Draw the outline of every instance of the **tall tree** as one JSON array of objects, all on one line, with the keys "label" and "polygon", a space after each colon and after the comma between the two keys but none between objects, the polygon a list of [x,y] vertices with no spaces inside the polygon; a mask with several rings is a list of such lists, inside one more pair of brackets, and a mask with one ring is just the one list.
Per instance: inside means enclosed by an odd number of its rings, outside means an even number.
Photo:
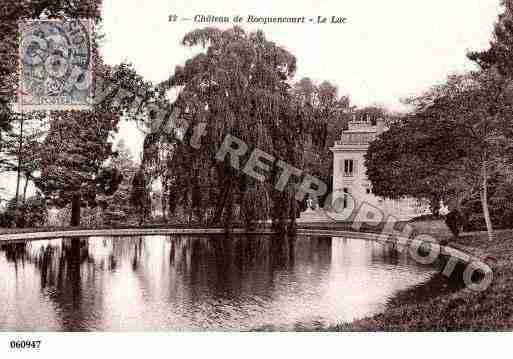
[{"label": "tall tree", "polygon": [[[37,19],[43,16],[50,18],[88,18],[98,22],[100,21],[101,0],[5,0],[0,11],[0,114],[0,147],[4,146],[1,133],[18,115],[13,110],[13,106],[18,90],[18,63],[19,59],[18,42],[18,22],[24,20]],[[19,189],[19,180],[22,170],[21,162],[25,162],[21,158],[23,147],[23,131],[19,134],[18,157],[19,161],[18,172],[18,180],[17,193]]]},{"label": "tall tree", "polygon": [[94,111],[90,113],[71,111],[53,113],[51,127],[43,145],[41,177],[36,182],[38,187],[42,190],[46,197],[56,205],[61,206],[71,203],[72,207],[71,226],[80,226],[80,210],[83,204],[83,197],[91,190],[91,186],[95,186],[95,181],[104,163],[112,154],[111,144],[108,140],[111,132],[115,130],[119,117],[108,112]]},{"label": "tall tree", "polygon": [[[90,111],[56,111],[51,114],[51,125],[42,147],[41,176],[36,183],[43,193],[57,205],[64,206],[71,203],[72,209],[71,225],[76,226],[80,224],[80,211],[82,206],[88,203],[96,205],[95,196],[103,191],[101,188],[106,176],[110,174],[115,182],[122,182],[117,180],[120,173],[104,166],[113,153],[111,140],[111,136],[116,130],[121,117],[132,119],[138,119],[141,112],[139,108],[144,101],[134,101],[143,88],[142,79],[129,64],[123,64],[113,67],[103,65],[99,57],[95,66],[96,75],[107,83],[115,84],[115,90],[110,93]],[[147,82],[143,82],[145,86],[150,87]],[[124,92],[130,94],[125,97]]]},{"label": "tall tree", "polygon": [[[330,149],[338,138],[342,130],[345,129],[352,113],[354,113],[354,108],[350,106],[350,101],[348,96],[339,96],[337,87],[326,81],[318,85],[314,84],[310,78],[303,78],[293,86],[292,93],[302,108],[306,116],[309,120],[308,127],[305,138],[306,139],[303,168],[308,173],[315,176],[324,181],[329,187],[329,192],[331,192],[333,183],[333,161],[328,160],[332,155]],[[324,203],[324,198],[320,198],[321,204]]]},{"label": "tall tree", "polygon": [[138,170],[134,175],[132,179],[130,197],[130,202],[135,211],[139,218],[139,225],[145,224],[144,223],[151,214],[151,189],[148,182],[148,177],[145,172],[144,168],[141,166]]},{"label": "tall tree", "polygon": [[41,147],[48,128],[48,121],[45,115],[41,113],[32,113],[24,115],[24,129],[22,134],[15,121],[14,127],[15,131],[5,136],[5,139],[3,151],[0,150],[0,154],[4,160],[4,169],[9,172],[18,172],[23,176],[25,181],[19,193],[22,204],[26,201],[27,190],[29,183],[34,181],[37,177],[37,175],[41,168],[41,156],[42,152]]},{"label": "tall tree", "polygon": [[482,51],[469,52],[468,56],[471,60],[475,61],[482,69],[486,70],[496,66],[500,74],[509,78],[513,78],[513,0],[500,0],[504,10],[499,16],[498,20],[495,25],[492,39],[491,40],[489,49]]},{"label": "tall tree", "polygon": [[[399,122],[393,123],[388,130],[371,143],[365,157],[365,164],[367,171],[367,176],[372,184],[372,192],[379,196],[394,199],[400,199],[404,197],[410,197],[428,200],[433,214],[438,215],[440,201],[447,201],[449,193],[447,173],[442,169],[448,164],[442,161],[453,157],[451,153],[454,149],[452,145],[452,128],[448,128],[446,123],[418,113],[415,117],[406,118]],[[426,132],[426,128],[437,125],[441,131],[436,139],[438,147],[431,147],[432,136]],[[424,149],[424,146],[430,146],[429,151]]]},{"label": "tall tree", "polygon": [[482,209],[490,239],[494,239],[493,228],[489,212],[488,195],[489,179],[495,174],[508,168],[512,153],[513,125],[512,121],[513,97],[508,90],[507,80],[495,71],[490,71],[451,76],[446,83],[435,87],[413,101],[416,106],[416,113],[405,123],[392,126],[391,130],[384,133],[370,148],[366,158],[369,178],[372,182],[375,193],[394,198],[404,195],[422,196],[437,195],[446,200],[450,195],[454,200],[455,206],[459,207],[463,201],[472,198],[476,192],[480,196]]},{"label": "tall tree", "polygon": [[225,162],[217,162],[216,155],[227,135],[235,136],[245,142],[251,150],[256,148],[296,166],[300,166],[302,161],[302,137],[305,127],[301,109],[291,95],[287,81],[291,79],[296,69],[296,59],[291,53],[267,39],[262,32],[246,33],[241,28],[235,27],[225,31],[214,28],[199,29],[188,33],[183,40],[183,44],[188,47],[203,46],[206,50],[186,62],[185,67],[177,67],[170,80],[165,83],[165,87],[184,87],[174,105],[190,119],[190,129],[202,123],[206,125],[199,149],[188,147],[193,131],[185,133],[185,141],[177,144],[171,164],[173,177],[177,182],[170,186],[181,188],[180,201],[188,207],[200,221],[207,220],[211,223],[224,223],[227,227],[235,217],[247,219],[247,223],[256,220],[269,218],[270,213],[276,214],[275,223],[282,228],[290,218],[294,218],[297,207],[290,187],[280,193],[272,193],[273,181],[279,173],[276,163],[272,163],[272,175],[263,182],[250,178],[231,166],[228,157]]}]

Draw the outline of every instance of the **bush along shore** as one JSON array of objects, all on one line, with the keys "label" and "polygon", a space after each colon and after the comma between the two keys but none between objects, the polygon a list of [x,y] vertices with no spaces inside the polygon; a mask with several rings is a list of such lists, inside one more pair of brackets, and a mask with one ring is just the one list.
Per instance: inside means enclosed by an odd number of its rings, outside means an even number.
[{"label": "bush along shore", "polygon": [[461,277],[455,276],[450,279],[438,275],[423,285],[400,293],[388,303],[387,308],[383,313],[370,317],[339,325],[328,330],[347,331],[502,331],[513,331],[513,230],[499,231],[495,241],[489,242],[486,233],[476,233],[466,234],[451,242],[449,245],[481,259],[492,268],[494,276],[491,285],[483,292],[473,291],[464,287]]}]

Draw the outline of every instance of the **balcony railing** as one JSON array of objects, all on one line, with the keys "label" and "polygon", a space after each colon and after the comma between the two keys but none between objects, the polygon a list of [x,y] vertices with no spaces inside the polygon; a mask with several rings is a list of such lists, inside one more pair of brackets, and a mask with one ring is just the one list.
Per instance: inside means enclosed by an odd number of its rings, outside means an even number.
[{"label": "balcony railing", "polygon": [[376,138],[376,134],[374,133],[343,133],[340,140],[335,143],[337,145],[367,145],[371,142]]}]

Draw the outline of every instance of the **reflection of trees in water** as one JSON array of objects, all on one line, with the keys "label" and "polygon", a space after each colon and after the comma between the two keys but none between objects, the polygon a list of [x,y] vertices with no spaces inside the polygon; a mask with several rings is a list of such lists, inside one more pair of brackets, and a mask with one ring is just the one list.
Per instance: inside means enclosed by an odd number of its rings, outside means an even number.
[{"label": "reflection of trees in water", "polygon": [[132,261],[132,269],[133,271],[137,271],[140,265],[142,253],[143,253],[144,246],[144,242],[142,237],[138,237],[135,241],[133,254]]},{"label": "reflection of trees in water", "polygon": [[309,238],[246,236],[219,236],[203,237],[183,236],[174,237],[91,238],[87,240],[59,240],[7,245],[0,247],[8,259],[18,265],[28,263],[38,269],[36,277],[23,279],[41,283],[44,296],[54,303],[62,330],[80,330],[93,327],[97,323],[101,327],[106,298],[112,300],[113,290],[122,290],[127,297],[134,296],[134,305],[153,305],[155,301],[162,301],[179,308],[184,302],[201,306],[207,300],[236,300],[240,296],[271,297],[282,283],[285,274],[293,283],[309,280],[303,274],[324,273],[331,263],[331,238]]},{"label": "reflection of trees in water", "polygon": [[266,287],[272,280],[273,273],[278,269],[287,267],[289,263],[286,243],[275,238],[239,237],[231,237],[217,236],[208,238],[175,237],[169,239],[170,248],[169,255],[169,262],[171,266],[185,283],[184,288],[191,290],[190,296],[194,299],[204,293],[211,293],[219,297],[227,297],[241,291],[245,283],[254,282],[253,276],[255,272],[260,273],[262,283]]},{"label": "reflection of trees in water", "polygon": [[17,243],[5,244],[0,246],[0,251],[3,252],[7,261],[13,263],[17,272],[17,270],[19,265],[24,266],[25,262],[27,258],[27,253],[26,251],[27,245],[26,241],[21,243]]},{"label": "reflection of trees in water", "polygon": [[411,272],[421,272],[428,268],[435,269],[434,265],[422,264],[414,259],[411,254],[412,247],[408,246],[401,246],[395,243],[382,243],[370,242],[372,246],[371,255],[371,264],[393,269],[402,268],[407,268]]},{"label": "reflection of trees in water", "polygon": [[294,257],[294,238],[268,237],[228,237],[196,238],[198,237],[174,237],[169,239],[170,247],[170,264],[182,272],[197,272],[206,264],[220,272],[243,271],[261,267],[276,269],[287,268],[293,265]]},{"label": "reflection of trees in water", "polygon": [[87,241],[80,239],[74,239],[70,240],[59,240],[17,243],[2,245],[0,249],[4,253],[7,260],[16,266],[20,264],[31,263],[39,270],[41,277],[42,289],[48,285],[52,286],[58,284],[64,280],[68,280],[74,277],[80,276],[80,265],[89,259],[87,249]]},{"label": "reflection of trees in water", "polygon": [[62,254],[59,260],[59,267],[57,281],[58,294],[53,299],[59,300],[60,299],[71,300],[73,304],[73,309],[77,310],[80,309],[81,299],[81,265],[87,258],[87,244],[81,240],[72,240],[70,241],[64,241],[62,248]]},{"label": "reflection of trees in water", "polygon": [[61,318],[63,330],[80,330],[85,328],[87,324],[87,318],[93,310],[94,301],[88,300],[84,300],[85,295],[94,295],[92,278],[84,274],[90,261],[88,250],[87,241],[82,239],[74,239],[70,240],[63,240],[60,252],[55,250],[53,258],[57,258],[57,271],[46,271],[45,267],[52,268],[46,263],[52,263],[44,257],[39,265],[41,269],[42,276],[46,276],[51,284],[53,290],[48,291],[48,296],[61,310]]},{"label": "reflection of trees in water", "polygon": [[170,248],[169,253],[170,264],[183,278],[187,283],[187,287],[204,293],[206,288],[217,296],[230,297],[238,294],[247,286],[252,286],[253,290],[266,294],[272,292],[276,276],[281,272],[293,272],[295,265],[309,265],[313,271],[329,266],[331,258],[331,238],[319,238],[299,239],[294,237],[268,236],[249,236],[245,237],[235,236],[227,237],[195,238],[185,237],[169,237]]},{"label": "reflection of trees in water", "polygon": [[313,236],[298,243],[299,247],[296,253],[296,260],[306,263],[310,265],[314,268],[318,267],[320,269],[326,269],[331,262],[332,258],[332,252],[333,248],[332,243],[333,240],[332,237],[318,236]]},{"label": "reflection of trees in water", "polygon": [[77,239],[30,242],[19,244],[10,244],[2,246],[1,250],[5,252],[6,258],[16,266],[20,263],[34,265],[39,272],[41,288],[45,294],[59,309],[62,330],[80,330],[90,309],[83,307],[82,278],[82,264],[87,263],[89,259],[87,241],[77,238]]},{"label": "reflection of trees in water", "polygon": [[145,245],[144,237],[137,236],[135,237],[100,238],[90,239],[89,244],[90,256],[93,263],[101,270],[116,271],[120,266],[122,261],[130,257],[132,269],[136,272],[140,265]]},{"label": "reflection of trees in water", "polygon": [[[403,268],[407,266],[416,267],[416,262],[410,257],[407,246],[402,248],[392,243],[383,243],[369,240],[354,238],[334,237],[333,248],[332,255],[336,257],[335,261],[339,264],[346,265],[356,264],[361,265],[368,265],[378,269],[382,267],[392,269],[398,266]],[[322,251],[314,251],[317,252],[322,253]]]},{"label": "reflection of trees in water", "polygon": [[397,265],[401,263],[406,263],[407,258],[401,250],[395,244],[389,243],[377,243],[369,241],[369,245],[371,248],[371,264],[378,264]]},{"label": "reflection of trees in water", "polygon": [[[86,263],[90,267],[95,266],[99,269],[112,271],[117,269],[121,261],[129,259],[133,272],[139,271],[144,263],[149,252],[160,250],[168,251],[169,264],[176,272],[186,276],[191,283],[196,283],[214,280],[221,289],[224,282],[236,282],[242,280],[252,272],[267,273],[272,277],[275,272],[293,268],[297,260],[310,264],[318,262],[329,265],[331,253],[331,238],[314,237],[298,241],[296,237],[267,236],[232,236],[228,237],[222,236],[204,237],[183,236],[179,237],[169,237],[165,240],[166,246],[148,246],[147,241],[159,241],[151,237],[110,238],[85,240],[81,239],[20,243],[4,245],[1,248],[10,262],[21,264],[26,261],[34,264],[40,273],[42,287],[52,286],[59,288],[71,282],[80,284],[81,266]],[[228,274],[232,278],[225,278]]]}]

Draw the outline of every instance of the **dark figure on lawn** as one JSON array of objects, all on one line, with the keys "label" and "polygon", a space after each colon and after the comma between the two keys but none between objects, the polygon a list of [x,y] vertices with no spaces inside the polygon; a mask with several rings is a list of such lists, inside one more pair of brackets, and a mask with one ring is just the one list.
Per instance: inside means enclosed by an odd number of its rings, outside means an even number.
[{"label": "dark figure on lawn", "polygon": [[455,210],[452,210],[447,214],[445,222],[456,239],[457,238],[458,238],[464,224],[464,218],[462,214],[457,209],[453,209]]}]

